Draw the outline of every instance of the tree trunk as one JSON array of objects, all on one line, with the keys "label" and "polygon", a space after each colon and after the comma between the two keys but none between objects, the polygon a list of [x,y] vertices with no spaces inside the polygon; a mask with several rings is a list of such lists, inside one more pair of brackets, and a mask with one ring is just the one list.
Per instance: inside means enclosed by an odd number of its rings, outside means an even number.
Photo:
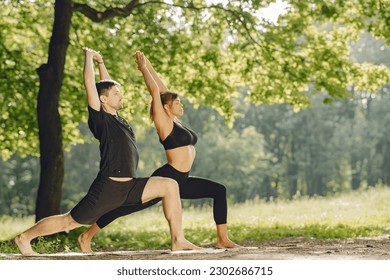
[{"label": "tree trunk", "polygon": [[36,221],[48,216],[59,214],[62,191],[62,187],[64,176],[64,157],[62,143],[62,129],[59,111],[59,97],[64,75],[64,69],[66,53],[69,42],[69,33],[72,14],[71,5],[71,0],[55,0],[55,14],[52,35],[50,40],[48,60],[47,64],[41,65],[37,70],[40,80],[37,108],[40,146],[40,163],[41,167],[39,187],[36,204]]},{"label": "tree trunk", "polygon": [[291,148],[290,152],[291,154],[290,159],[288,163],[287,172],[288,187],[289,197],[291,199],[297,194],[298,188],[298,174],[299,168],[296,159],[296,151],[295,140],[293,139],[291,143]]},{"label": "tree trunk", "polygon": [[361,182],[361,173],[360,168],[358,165],[359,162],[358,161],[356,158],[356,156],[352,155],[351,163],[352,175],[351,182],[351,186],[352,190],[356,190],[360,188]]},{"label": "tree trunk", "polygon": [[382,183],[385,185],[390,185],[390,149],[390,145],[389,141],[386,140],[381,143],[383,147],[382,151],[383,155],[382,170]]},{"label": "tree trunk", "polygon": [[270,176],[266,176],[263,182],[264,190],[264,196],[266,200],[266,201],[270,201],[271,197],[272,197],[271,188],[271,181],[269,177]]}]

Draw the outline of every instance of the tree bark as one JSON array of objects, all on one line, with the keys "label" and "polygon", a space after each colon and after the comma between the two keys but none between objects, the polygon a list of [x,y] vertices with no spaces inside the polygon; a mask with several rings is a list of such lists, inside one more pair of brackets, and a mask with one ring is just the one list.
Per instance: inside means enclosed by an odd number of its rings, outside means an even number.
[{"label": "tree bark", "polygon": [[37,104],[38,123],[40,144],[40,179],[36,204],[36,221],[48,216],[59,214],[62,191],[62,187],[64,176],[64,156],[62,142],[62,127],[59,112],[59,98],[63,79],[66,54],[67,48],[69,44],[69,33],[72,14],[71,6],[72,0],[55,0],[55,14],[52,35],[49,46],[48,63],[40,66],[37,70],[39,76],[40,82]]},{"label": "tree bark", "polygon": [[289,198],[291,199],[297,194],[298,188],[298,175],[299,167],[296,160],[296,148],[294,136],[292,136],[293,138],[291,141],[290,155],[290,159],[288,163],[287,170],[288,189],[289,193]]}]

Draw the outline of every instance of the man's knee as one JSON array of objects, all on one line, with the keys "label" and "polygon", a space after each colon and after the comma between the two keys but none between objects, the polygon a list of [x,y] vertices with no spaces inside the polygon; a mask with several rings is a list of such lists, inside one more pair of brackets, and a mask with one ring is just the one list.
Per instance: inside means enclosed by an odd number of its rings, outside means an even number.
[{"label": "man's knee", "polygon": [[178,185],[176,181],[172,179],[163,177],[159,177],[155,176],[157,177],[151,177],[153,178],[146,186],[142,195],[142,203],[145,203],[153,199],[158,198],[162,198],[175,195],[179,196],[179,189]]},{"label": "man's knee", "polygon": [[174,180],[169,178],[165,178],[162,180],[164,180],[163,184],[164,192],[166,195],[179,195],[179,187],[177,181]]}]

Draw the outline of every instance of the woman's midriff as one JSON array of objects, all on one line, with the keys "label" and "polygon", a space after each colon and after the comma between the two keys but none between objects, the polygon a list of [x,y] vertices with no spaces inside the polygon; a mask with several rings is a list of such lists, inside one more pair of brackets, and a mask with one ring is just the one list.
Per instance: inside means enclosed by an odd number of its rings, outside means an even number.
[{"label": "woman's midriff", "polygon": [[176,148],[171,150],[166,150],[166,155],[168,163],[177,170],[181,172],[186,172],[190,171],[196,155],[196,151],[194,146],[192,145],[188,145],[190,146],[185,146]]},{"label": "woman's midriff", "polygon": [[124,182],[132,180],[134,178],[128,177],[110,177],[108,178],[114,181],[123,182]]}]

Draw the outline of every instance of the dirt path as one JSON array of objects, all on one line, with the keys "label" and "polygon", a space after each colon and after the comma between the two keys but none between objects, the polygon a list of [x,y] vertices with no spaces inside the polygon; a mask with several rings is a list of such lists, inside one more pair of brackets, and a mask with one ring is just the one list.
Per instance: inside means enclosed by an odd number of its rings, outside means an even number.
[{"label": "dirt path", "polygon": [[14,260],[25,259],[45,260],[49,259],[86,260],[101,260],[105,259],[114,260],[118,259],[123,260],[158,260],[162,259],[167,260],[232,260],[292,260],[317,259],[321,260],[338,259],[348,259],[352,260],[356,259],[367,260],[390,260],[390,235],[371,238],[362,238],[342,240],[326,240],[295,238],[290,238],[270,241],[266,241],[259,243],[252,243],[248,242],[245,246],[255,246],[259,248],[255,249],[245,249],[221,251],[206,254],[202,253],[193,254],[189,253],[181,254],[163,254],[158,251],[149,251],[144,253],[124,252],[121,254],[104,253],[100,252],[95,255],[71,254],[55,254],[32,257],[23,257],[20,255],[2,255],[0,259],[10,259]]}]

